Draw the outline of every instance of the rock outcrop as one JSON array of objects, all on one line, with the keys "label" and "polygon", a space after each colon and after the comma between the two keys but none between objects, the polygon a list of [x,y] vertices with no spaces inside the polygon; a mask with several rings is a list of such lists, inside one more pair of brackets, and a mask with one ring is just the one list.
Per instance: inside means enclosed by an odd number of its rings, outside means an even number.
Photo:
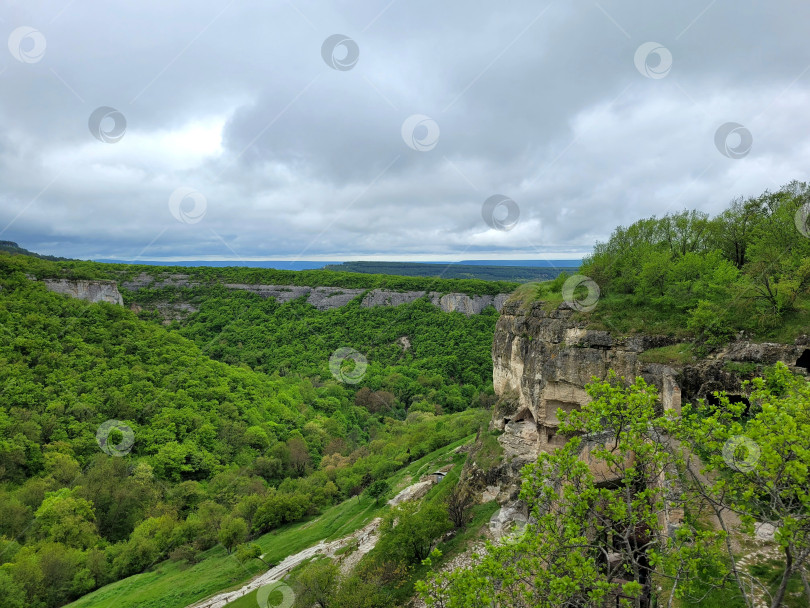
[{"label": "rock outcrop", "polygon": [[543,302],[537,302],[527,309],[514,301],[503,306],[496,328],[493,344],[493,384],[498,400],[490,428],[504,431],[499,440],[504,449],[505,460],[513,471],[522,463],[536,459],[538,452],[552,450],[566,441],[558,432],[558,410],[569,412],[582,407],[589,399],[584,387],[594,378],[605,379],[611,369],[629,380],[640,376],[659,390],[661,409],[679,412],[682,402],[692,402],[702,398],[712,401],[714,391],[726,391],[732,401],[748,402],[742,387],[744,369],[783,361],[796,372],[807,373],[810,362],[810,352],[803,338],[792,345],[736,341],[722,350],[694,363],[665,365],[645,362],[642,352],[677,343],[673,337],[650,335],[618,336],[606,331],[588,330],[585,321],[564,305],[552,311],[545,310]]},{"label": "rock outcrop", "polygon": [[115,281],[101,280],[44,279],[44,284],[50,291],[67,295],[71,297],[93,302],[106,302],[114,304],[123,305],[123,300]]},{"label": "rock outcrop", "polygon": [[[680,412],[681,404],[703,399],[711,401],[715,391],[725,391],[732,401],[747,403],[743,381],[763,368],[780,360],[795,372],[807,375],[810,370],[810,338],[802,337],[793,344],[761,343],[739,340],[705,358],[687,363],[664,365],[647,361],[663,359],[659,350],[658,356],[643,355],[647,351],[675,344],[677,340],[669,336],[647,335],[618,336],[609,332],[588,329],[586,320],[564,305],[549,311],[542,301],[527,307],[509,300],[502,308],[493,339],[493,380],[497,401],[488,433],[481,432],[472,447],[460,477],[463,484],[483,502],[495,500],[502,506],[490,523],[490,534],[497,537],[525,524],[529,516],[520,498],[521,472],[526,463],[535,462],[540,452],[553,450],[564,444],[566,437],[558,433],[558,409],[568,412],[581,408],[589,399],[584,386],[595,378],[605,379],[611,369],[628,380],[640,376],[658,389],[661,410]],[[609,439],[606,435],[584,437],[581,456],[600,483],[616,482],[615,473],[591,456],[592,450]],[[677,525],[683,513],[677,509],[672,509],[664,526]],[[493,457],[492,434],[496,437],[500,453]]]},{"label": "rock outcrop", "polygon": [[[230,283],[223,285],[230,289],[247,291],[265,297],[272,297],[281,303],[305,297],[308,302],[319,310],[327,310],[343,306],[363,295],[360,305],[365,307],[394,306],[414,301],[427,296],[432,303],[446,312],[458,311],[467,315],[480,314],[487,306],[493,306],[499,311],[510,294],[468,296],[462,293],[443,294],[438,292],[414,291],[401,292],[379,289],[364,289],[333,287],[315,287],[291,285],[270,285]],[[136,277],[121,283],[122,288],[134,291],[144,288],[157,289],[169,287],[191,287],[200,286],[199,282],[190,281],[187,274],[175,274],[156,279],[147,273],[142,273]]]}]

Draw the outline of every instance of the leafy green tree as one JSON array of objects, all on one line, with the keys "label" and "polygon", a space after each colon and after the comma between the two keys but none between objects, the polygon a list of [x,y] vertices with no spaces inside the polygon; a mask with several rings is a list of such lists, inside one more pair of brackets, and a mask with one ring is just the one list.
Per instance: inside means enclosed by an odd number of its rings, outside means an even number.
[{"label": "leafy green tree", "polygon": [[415,564],[428,557],[440,536],[452,528],[447,512],[441,504],[422,504],[418,502],[406,502],[392,509],[381,524],[382,536],[378,546],[378,554],[408,564]]},{"label": "leafy green tree", "polygon": [[305,474],[311,463],[311,459],[307,445],[301,436],[290,438],[287,442],[287,446],[289,450],[290,458],[290,464],[293,471],[296,475],[301,476]]},{"label": "leafy green tree", "polygon": [[194,520],[198,524],[197,533],[194,540],[195,546],[201,550],[206,550],[214,546],[218,541],[218,531],[227,514],[227,509],[222,505],[210,500],[206,500],[200,504],[196,512],[186,520]]},{"label": "leafy green tree", "polygon": [[712,346],[718,346],[729,340],[734,335],[734,329],[728,308],[719,305],[707,300],[700,300],[695,308],[691,311],[686,325],[700,341]]},{"label": "leafy green tree", "polygon": [[389,483],[384,480],[377,480],[370,485],[365,491],[368,496],[375,500],[377,504],[390,492],[391,488]]},{"label": "leafy green tree", "polygon": [[734,263],[737,268],[743,268],[748,260],[748,249],[752,241],[752,236],[763,216],[762,202],[754,198],[745,199],[739,198],[732,201],[731,206],[713,220],[709,229],[713,240],[727,259]]},{"label": "leafy green tree", "polygon": [[24,589],[14,581],[11,575],[4,570],[0,568],[0,597],[2,597],[3,605],[9,608],[25,608],[28,606]]},{"label": "leafy green tree", "polygon": [[296,606],[305,607],[332,608],[340,605],[334,602],[340,578],[340,569],[336,562],[330,559],[320,559],[309,563],[303,567],[296,577],[295,589],[296,593]]},{"label": "leafy green tree", "polygon": [[60,453],[49,453],[44,455],[45,469],[45,473],[53,477],[55,482],[61,486],[65,486],[69,485],[75,481],[80,472],[80,467],[76,459],[68,455]]},{"label": "leafy green tree", "polygon": [[341,582],[334,599],[334,605],[338,607],[349,606],[353,608],[385,608],[390,605],[390,601],[386,598],[379,585],[374,581],[366,581],[357,575],[351,575],[342,578]]},{"label": "leafy green tree", "polygon": [[157,517],[151,517],[145,520],[134,529],[129,539],[122,547],[120,553],[113,559],[112,572],[114,576],[121,577],[140,572],[165,556],[178,544],[176,534],[178,526],[177,521],[170,515],[164,515]]},{"label": "leafy green tree", "polygon": [[448,515],[455,528],[461,528],[465,526],[470,518],[470,511],[475,501],[473,495],[470,490],[459,482],[448,495],[446,499],[446,503]]},{"label": "leafy green tree", "polygon": [[135,474],[135,470],[130,470],[130,466],[123,458],[111,458],[104,454],[99,454],[92,461],[90,466],[84,474],[76,479],[78,485],[76,495],[93,503],[96,516],[96,524],[99,535],[113,542],[125,540],[142,520],[148,505],[154,503],[157,493],[152,476],[143,468],[139,470],[144,474],[140,476]]},{"label": "leafy green tree", "polygon": [[242,543],[246,540],[248,533],[248,526],[244,519],[240,517],[233,517],[229,516],[224,519],[219,530],[218,537],[219,541],[226,549],[229,555],[234,547]]},{"label": "leafy green tree", "polygon": [[47,493],[41,505],[35,513],[36,534],[40,538],[62,543],[72,547],[85,548],[92,546],[97,542],[94,507],[90,501],[76,497],[77,491],[64,488],[55,492]]},{"label": "leafy green tree", "polygon": [[0,534],[10,538],[17,538],[21,536],[30,522],[32,513],[31,508],[21,503],[18,498],[9,494],[4,492],[0,492]]},{"label": "leafy green tree", "polygon": [[241,563],[244,563],[252,559],[256,559],[263,563],[268,568],[273,566],[271,563],[263,559],[263,552],[260,546],[256,544],[243,544],[237,548],[236,555],[237,560]]},{"label": "leafy green tree", "polygon": [[[670,491],[680,479],[675,458],[663,431],[672,423],[655,415],[656,392],[640,378],[628,387],[613,374],[606,382],[593,382],[586,388],[593,401],[568,417],[561,411],[561,432],[576,435],[554,453],[542,453],[535,464],[526,466],[521,494],[534,520],[511,542],[488,546],[486,555],[470,568],[433,575],[418,588],[429,605],[451,608],[495,604],[519,607],[555,608],[559,606],[602,607],[621,598],[624,606],[648,606],[655,586],[666,579],[671,592],[666,605],[671,605],[674,597],[689,598],[700,594],[708,586],[725,582],[721,533],[701,530],[696,520],[700,507],[700,496]],[[671,536],[662,525],[665,513],[676,505],[684,511],[684,521]]]},{"label": "leafy green tree", "polygon": [[[750,400],[754,413],[748,420],[743,417],[745,404],[731,403],[725,395],[721,395],[720,407],[701,405],[686,410],[683,438],[699,448],[705,467],[692,460],[687,471],[718,514],[718,521],[723,511],[731,511],[741,518],[747,532],[753,535],[755,524],[768,524],[776,530],[775,539],[784,554],[784,568],[779,585],[771,597],[771,608],[781,607],[791,576],[800,575],[804,583],[806,598],[810,602],[810,587],[805,570],[810,563],[810,451],[810,384],[803,378],[794,377],[783,363],[778,363],[766,379],[756,378],[750,382]],[[750,586],[747,580],[740,581],[741,592],[745,593]],[[730,559],[735,559],[729,546]]]}]

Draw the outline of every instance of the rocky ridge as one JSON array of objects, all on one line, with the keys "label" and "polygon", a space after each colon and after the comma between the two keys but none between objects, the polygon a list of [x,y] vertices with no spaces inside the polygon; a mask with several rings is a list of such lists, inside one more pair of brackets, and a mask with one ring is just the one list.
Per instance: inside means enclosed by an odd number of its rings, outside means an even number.
[{"label": "rocky ridge", "polygon": [[[471,296],[461,293],[443,294],[439,292],[415,291],[399,292],[381,289],[360,289],[322,286],[317,287],[290,285],[272,285],[228,283],[223,285],[230,289],[247,291],[265,297],[274,297],[280,304],[304,297],[308,303],[321,311],[341,307],[358,297],[363,296],[361,303],[363,307],[394,306],[411,302],[427,296],[430,301],[445,312],[461,312],[467,315],[480,314],[487,306],[493,306],[499,311],[510,294],[505,293],[496,295],[477,295]],[[173,274],[157,279],[146,273],[142,273],[136,277],[121,283],[122,288],[131,291],[147,288],[151,289],[193,287],[201,285],[201,283],[193,281],[185,274]]]}]

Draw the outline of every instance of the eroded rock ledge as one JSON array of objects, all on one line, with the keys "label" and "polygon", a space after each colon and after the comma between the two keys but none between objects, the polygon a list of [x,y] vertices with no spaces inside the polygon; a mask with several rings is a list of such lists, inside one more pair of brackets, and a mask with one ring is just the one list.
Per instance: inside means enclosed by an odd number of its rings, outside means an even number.
[{"label": "eroded rock ledge", "polygon": [[[380,289],[369,290],[334,287],[317,287],[286,285],[266,285],[230,283],[223,285],[230,289],[242,290],[257,294],[263,297],[272,297],[283,303],[303,297],[318,310],[327,310],[343,306],[365,293],[360,305],[365,307],[392,306],[412,302],[427,295],[433,304],[446,312],[458,311],[467,315],[480,314],[487,306],[493,306],[499,311],[510,294],[469,296],[461,293],[442,294],[438,292],[415,291],[399,292]],[[196,287],[201,283],[190,281],[188,275],[176,274],[157,280],[150,275],[143,273],[134,279],[120,283],[123,289],[135,291],[144,288],[156,289],[168,287]]]},{"label": "eroded rock ledge", "polygon": [[504,449],[505,461],[518,464],[536,459],[538,454],[564,444],[565,438],[557,434],[558,425],[557,410],[570,411],[581,408],[589,399],[584,387],[594,378],[605,379],[611,369],[628,379],[640,376],[659,390],[662,409],[680,412],[681,402],[693,402],[700,398],[711,400],[713,391],[726,391],[733,401],[746,401],[740,373],[745,364],[769,365],[781,360],[795,371],[806,374],[810,365],[810,349],[806,336],[792,345],[738,341],[705,359],[685,365],[645,363],[640,355],[648,350],[676,343],[673,337],[654,335],[617,336],[609,332],[586,329],[586,323],[564,305],[550,312],[544,310],[542,301],[526,309],[517,303],[508,302],[502,308],[496,327],[492,349],[494,390],[498,399],[490,428],[505,431],[498,439]]},{"label": "eroded rock ledge", "polygon": [[119,305],[123,305],[123,300],[115,281],[101,280],[44,279],[44,283],[48,290],[91,302],[106,302]]},{"label": "eroded rock ledge", "polygon": [[[508,524],[524,522],[528,515],[519,496],[522,466],[535,461],[541,452],[554,450],[567,440],[558,431],[557,410],[571,411],[582,407],[589,399],[584,387],[594,378],[605,379],[611,369],[628,379],[640,376],[659,390],[661,408],[679,412],[682,404],[702,399],[712,400],[714,391],[726,391],[732,401],[747,402],[742,375],[760,366],[783,362],[795,372],[807,375],[810,367],[810,338],[803,336],[793,344],[761,343],[740,340],[702,360],[682,365],[647,363],[641,355],[646,351],[677,343],[675,338],[658,335],[617,336],[609,332],[586,329],[586,322],[564,305],[552,311],[546,311],[541,301],[526,309],[518,302],[506,302],[502,308],[493,339],[493,382],[497,400],[489,431],[503,431],[496,437],[502,453],[494,462],[491,456],[484,459],[485,465],[479,465],[477,453],[492,450],[484,447],[484,434],[480,432],[460,477],[482,502],[495,499],[504,508],[493,519],[493,526],[502,528]],[[591,450],[605,439],[588,436],[583,445],[582,456],[598,479],[608,480],[609,473],[590,457]]]}]

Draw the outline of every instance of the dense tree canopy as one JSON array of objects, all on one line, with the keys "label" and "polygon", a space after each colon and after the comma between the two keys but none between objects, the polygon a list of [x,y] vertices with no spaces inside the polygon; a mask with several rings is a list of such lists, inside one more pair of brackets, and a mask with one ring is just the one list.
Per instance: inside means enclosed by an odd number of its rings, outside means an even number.
[{"label": "dense tree canopy", "polygon": [[[438,382],[434,375],[409,370],[414,360],[397,361],[397,369],[374,367],[368,375],[378,385],[338,383],[328,371],[329,348],[306,350],[300,343],[279,355],[302,369],[301,373],[277,373],[278,358],[267,355],[256,371],[235,353],[229,360],[226,342],[234,336],[225,330],[210,350],[175,331],[114,304],[90,304],[50,292],[27,277],[49,261],[5,254],[0,257],[0,583],[5,603],[36,608],[58,606],[109,582],[144,570],[166,557],[194,561],[198,553],[220,543],[229,551],[259,534],[319,512],[323,508],[357,494],[413,460],[478,430],[487,413],[478,409],[444,416],[408,409],[408,391],[452,411],[470,407],[487,381],[474,377],[472,390],[462,390],[460,382]],[[233,327],[249,345],[268,338],[260,326],[266,319],[258,301],[237,300],[248,314]],[[226,314],[227,304],[213,303],[188,332],[197,340]],[[421,327],[417,309],[411,318],[413,329]],[[274,334],[279,348],[287,348],[280,334]],[[427,316],[420,322],[428,326],[438,318]],[[353,335],[342,328],[341,338]]]},{"label": "dense tree canopy", "polygon": [[806,222],[810,206],[810,185],[793,181],[776,192],[766,192],[756,197],[734,200],[726,210],[714,217],[698,211],[686,211],[640,220],[628,227],[618,227],[607,242],[597,244],[592,254],[583,261],[581,273],[595,279],[603,297],[594,313],[608,328],[659,330],[677,332],[687,328],[699,339],[711,345],[722,343],[741,330],[757,335],[788,339],[805,330],[809,320],[810,284],[810,234]]},{"label": "dense tree canopy", "polygon": [[[810,452],[810,384],[806,379],[792,376],[784,364],[777,364],[766,376],[751,381],[751,410],[719,394],[719,406],[702,403],[686,408],[683,417],[656,414],[656,391],[639,378],[631,385],[614,376],[605,381],[595,381],[586,388],[593,401],[568,416],[559,411],[569,442],[552,453],[541,453],[536,463],[525,466],[521,495],[533,518],[522,532],[504,542],[488,544],[486,552],[469,567],[434,574],[418,586],[429,606],[456,608],[489,605],[545,607],[573,606],[598,608],[608,605],[632,607],[695,605],[714,591],[732,605],[752,606],[754,595],[765,597],[772,608],[782,607],[789,581],[800,577],[804,586],[803,602],[810,601],[810,589],[804,569],[810,559],[810,501],[808,497],[808,459]],[[756,523],[773,525],[776,544],[785,555],[773,587],[737,564],[738,555],[729,534],[754,534]],[[671,521],[672,512],[680,512],[683,516]]]}]

